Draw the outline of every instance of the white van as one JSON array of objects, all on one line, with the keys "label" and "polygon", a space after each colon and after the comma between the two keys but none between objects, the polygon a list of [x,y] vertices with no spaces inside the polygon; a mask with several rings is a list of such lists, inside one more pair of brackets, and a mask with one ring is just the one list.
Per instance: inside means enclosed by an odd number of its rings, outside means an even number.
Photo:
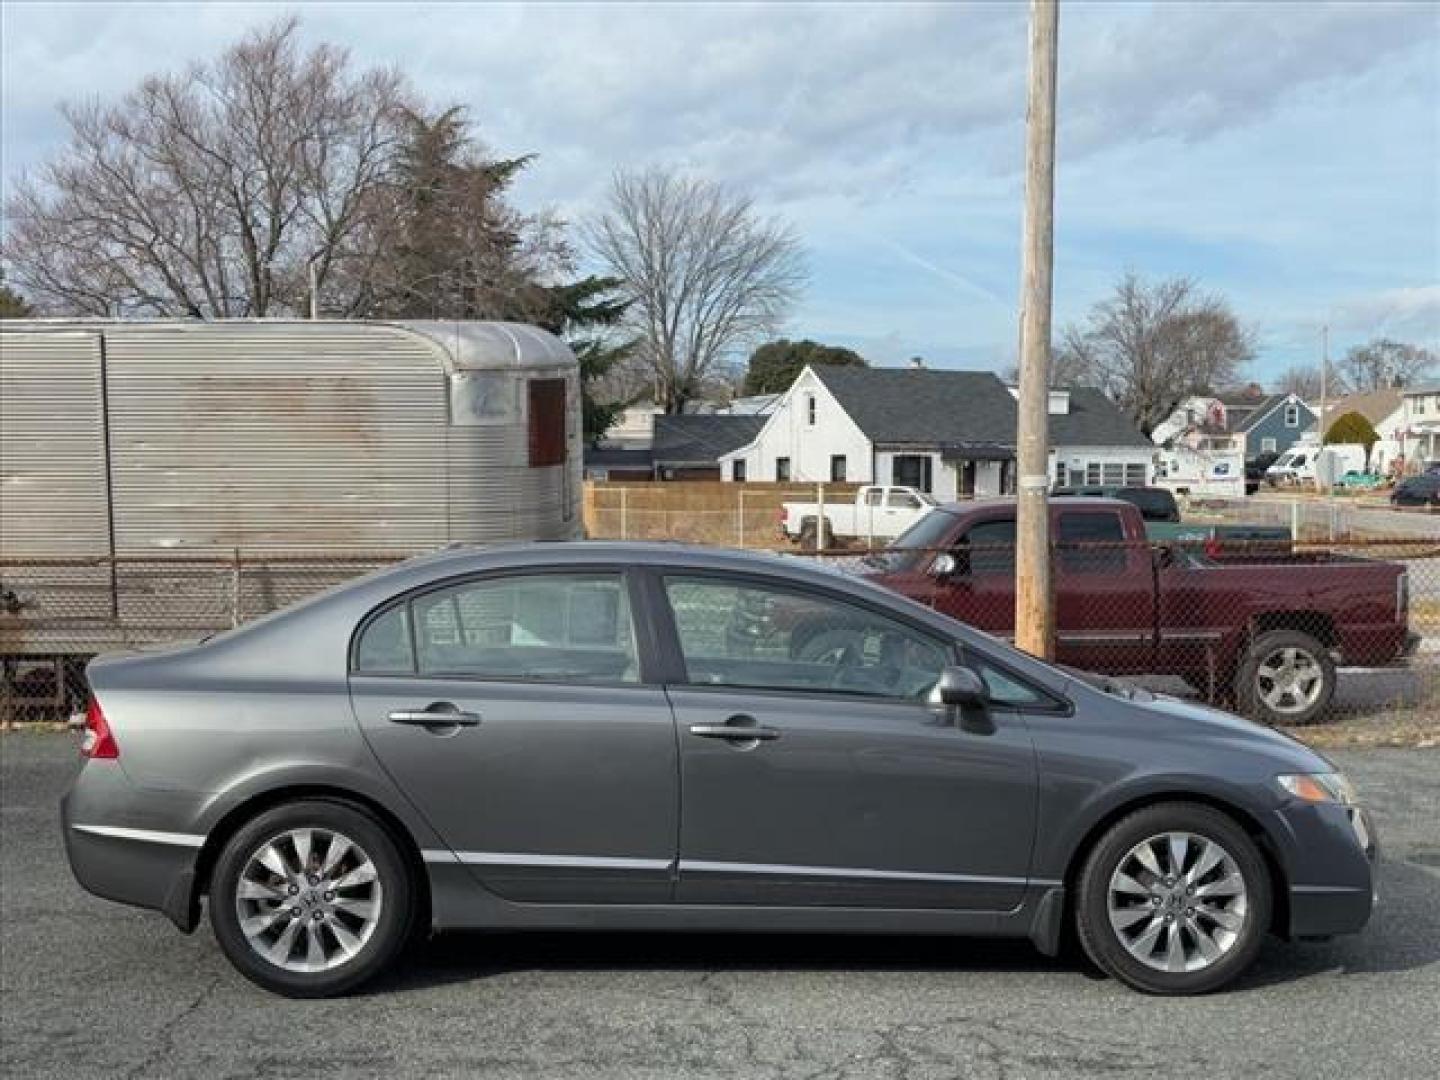
[{"label": "white van", "polygon": [[1271,487],[1290,486],[1313,483],[1315,476],[1315,459],[1318,451],[1313,447],[1303,447],[1288,451],[1267,468],[1264,475],[1266,483]]}]

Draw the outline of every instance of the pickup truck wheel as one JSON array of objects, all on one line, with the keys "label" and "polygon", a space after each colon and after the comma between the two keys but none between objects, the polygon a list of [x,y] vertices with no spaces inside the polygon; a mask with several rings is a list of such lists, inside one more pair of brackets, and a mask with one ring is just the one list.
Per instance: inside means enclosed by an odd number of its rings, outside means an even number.
[{"label": "pickup truck wheel", "polygon": [[1236,696],[1242,710],[1248,715],[1269,724],[1301,725],[1311,723],[1324,713],[1333,698],[1337,677],[1334,663],[1325,646],[1309,635],[1293,630],[1277,630],[1263,634],[1252,643],[1236,676]]},{"label": "pickup truck wheel", "polygon": [[[817,541],[817,534],[821,527],[814,518],[804,520],[802,524],[797,538],[800,546],[804,549],[813,551],[816,547]],[[833,541],[833,530],[826,520],[819,538],[819,546],[824,549],[828,549]]]}]

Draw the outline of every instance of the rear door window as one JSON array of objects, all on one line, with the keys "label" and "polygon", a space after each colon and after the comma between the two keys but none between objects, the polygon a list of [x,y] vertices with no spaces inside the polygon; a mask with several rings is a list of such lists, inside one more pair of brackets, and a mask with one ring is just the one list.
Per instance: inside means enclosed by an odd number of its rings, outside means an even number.
[{"label": "rear door window", "polygon": [[355,654],[356,670],[369,674],[418,673],[423,676],[578,683],[640,681],[638,657],[625,580],[620,574],[596,573],[514,575],[471,581],[419,595],[377,616],[363,629]]},{"label": "rear door window", "polygon": [[1057,548],[1062,570],[1076,574],[1118,572],[1124,571],[1127,561],[1123,526],[1117,514],[1101,511],[1089,512],[1065,512],[1060,515]]}]

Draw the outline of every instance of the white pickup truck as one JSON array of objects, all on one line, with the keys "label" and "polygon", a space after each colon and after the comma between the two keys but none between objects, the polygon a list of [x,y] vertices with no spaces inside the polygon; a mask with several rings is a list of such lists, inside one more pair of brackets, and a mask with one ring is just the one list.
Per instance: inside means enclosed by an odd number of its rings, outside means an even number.
[{"label": "white pickup truck", "polygon": [[865,486],[856,491],[853,501],[825,502],[823,506],[824,534],[818,532],[822,515],[821,504],[815,501],[783,503],[782,530],[787,537],[807,547],[827,547],[836,540],[856,538],[887,541],[897,537],[938,505],[933,498],[913,488],[897,486]]}]

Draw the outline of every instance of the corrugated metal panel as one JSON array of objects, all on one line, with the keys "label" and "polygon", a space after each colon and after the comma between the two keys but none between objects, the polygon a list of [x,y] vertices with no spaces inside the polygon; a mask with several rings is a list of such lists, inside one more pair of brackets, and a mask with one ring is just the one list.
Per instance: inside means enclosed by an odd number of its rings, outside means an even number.
[{"label": "corrugated metal panel", "polygon": [[[574,538],[580,533],[580,396],[575,359],[561,342],[532,328],[484,324],[398,324],[249,320],[217,323],[108,321],[80,324],[90,340],[104,333],[108,360],[111,460],[117,551],[123,555],[230,552],[409,553],[452,542]],[[567,463],[563,466],[528,468],[525,380],[558,375],[566,378]],[[477,370],[513,385],[514,414],[465,426],[450,424],[448,371],[472,379]],[[9,396],[25,404],[21,440],[31,439],[52,392],[30,367]],[[35,526],[39,554],[61,553],[55,528]],[[37,337],[55,340],[75,323],[31,323]],[[0,326],[0,341],[19,342],[18,325]],[[80,428],[98,434],[98,423]]]},{"label": "corrugated metal panel", "polygon": [[424,550],[448,540],[445,458],[448,389],[440,358],[431,344],[396,328],[334,323],[175,327],[132,325],[107,331],[116,543],[122,555],[168,550],[319,551],[332,553]]},{"label": "corrugated metal panel", "polygon": [[33,557],[49,555],[101,556],[109,553],[102,412],[102,383],[99,334],[85,331],[44,332],[7,332],[0,340],[0,557]]}]

